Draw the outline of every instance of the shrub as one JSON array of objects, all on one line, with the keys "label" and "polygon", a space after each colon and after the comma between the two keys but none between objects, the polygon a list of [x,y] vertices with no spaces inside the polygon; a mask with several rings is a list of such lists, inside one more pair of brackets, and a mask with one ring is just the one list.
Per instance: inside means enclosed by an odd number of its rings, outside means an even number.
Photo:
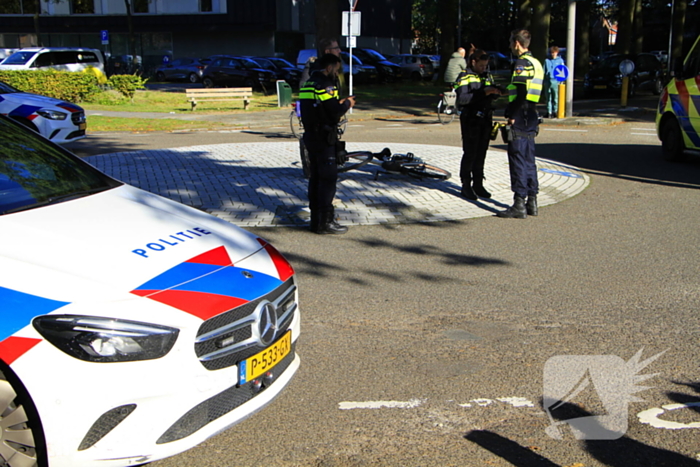
[{"label": "shrub", "polygon": [[126,97],[132,100],[136,91],[140,89],[145,89],[145,83],[148,81],[136,75],[112,75],[108,80],[108,86],[119,92]]},{"label": "shrub", "polygon": [[12,71],[8,70],[0,70],[0,80],[24,92],[43,95],[71,102],[79,102],[88,100],[100,91],[97,77],[91,73],[81,73],[50,70],[43,71],[25,70]]}]

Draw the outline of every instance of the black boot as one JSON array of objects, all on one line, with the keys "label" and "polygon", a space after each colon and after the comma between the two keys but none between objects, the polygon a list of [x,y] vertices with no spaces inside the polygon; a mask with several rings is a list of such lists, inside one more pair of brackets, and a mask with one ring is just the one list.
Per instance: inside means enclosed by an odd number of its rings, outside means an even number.
[{"label": "black boot", "polygon": [[472,188],[469,183],[465,183],[462,188],[461,191],[462,196],[469,200],[478,200],[477,196]]},{"label": "black boot", "polygon": [[321,225],[319,229],[316,233],[321,234],[345,234],[348,230],[348,228],[337,223],[335,220],[333,211],[329,212],[321,213]]},{"label": "black boot", "polygon": [[496,216],[503,218],[514,218],[523,219],[527,217],[527,212],[525,206],[525,200],[517,195],[514,198],[514,204],[510,207],[504,211],[498,212]]},{"label": "black boot", "polygon": [[537,196],[535,195],[529,195],[526,204],[526,209],[527,215],[533,216],[537,216],[538,215],[538,211]]},{"label": "black boot", "polygon": [[321,220],[322,218],[322,214],[314,210],[311,211],[310,219],[310,223],[309,228],[311,232],[318,233],[321,229],[322,224]]},{"label": "black boot", "polygon": [[489,199],[491,198],[491,193],[486,190],[483,185],[475,182],[474,186],[473,187],[473,192],[479,197]]}]

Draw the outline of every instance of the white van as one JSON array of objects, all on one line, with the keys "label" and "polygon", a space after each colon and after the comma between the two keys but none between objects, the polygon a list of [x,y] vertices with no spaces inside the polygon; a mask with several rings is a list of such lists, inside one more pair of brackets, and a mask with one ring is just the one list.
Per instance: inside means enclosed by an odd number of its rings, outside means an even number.
[{"label": "white van", "polygon": [[14,53],[0,62],[0,70],[43,70],[52,69],[62,71],[70,71],[77,72],[82,71],[89,67],[93,67],[98,69],[104,74],[104,60],[101,51],[96,49],[80,48],[49,48],[34,47],[30,48],[24,48]]}]

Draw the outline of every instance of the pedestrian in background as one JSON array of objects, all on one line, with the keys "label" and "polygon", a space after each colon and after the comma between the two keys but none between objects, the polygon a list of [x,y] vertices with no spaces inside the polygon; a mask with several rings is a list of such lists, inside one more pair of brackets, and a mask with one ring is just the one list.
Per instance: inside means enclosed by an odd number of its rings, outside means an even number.
[{"label": "pedestrian in background", "polygon": [[531,39],[530,33],[525,28],[512,31],[510,38],[511,51],[518,57],[514,62],[511,83],[507,86],[509,102],[505,112],[510,128],[510,135],[508,143],[508,156],[512,190],[514,194],[514,204],[506,210],[496,213],[499,218],[525,218],[529,215],[534,216],[538,215],[537,196],[539,188],[535,158],[535,137],[539,130],[539,117],[536,109],[542,90],[544,78],[544,71],[540,62],[532,56],[528,49]]},{"label": "pedestrian in background", "polygon": [[445,70],[444,79],[445,82],[452,87],[456,81],[459,74],[466,70],[467,66],[466,59],[465,60],[466,51],[463,47],[459,47],[456,52],[453,53],[449,60]]},{"label": "pedestrian in background", "polygon": [[469,58],[467,69],[457,77],[456,88],[457,98],[456,103],[460,112],[460,125],[463,148],[463,153],[460,168],[460,176],[462,184],[461,195],[470,200],[477,200],[477,197],[491,198],[491,194],[483,187],[485,158],[488,149],[493,121],[493,101],[501,95],[501,90],[495,86],[493,78],[487,70],[489,57],[482,49],[476,49]]},{"label": "pedestrian in background", "polygon": [[[332,54],[340,57],[341,49],[336,39],[326,39],[326,38],[319,40],[319,48],[320,56],[327,54]],[[310,77],[313,72],[320,69],[315,63],[317,58],[313,56],[314,60],[308,59],[300,78],[300,85],[303,85]]]},{"label": "pedestrian in background", "polygon": [[344,114],[356,104],[353,96],[343,99],[338,99],[337,77],[342,65],[341,59],[336,55],[328,53],[315,62],[320,66],[303,85],[299,93],[302,120],[304,129],[303,142],[309,153],[310,163],[310,174],[308,188],[309,205],[311,213],[310,231],[320,234],[345,234],[348,229],[335,221],[333,202],[336,193],[337,175],[336,144],[338,140],[338,123]]},{"label": "pedestrian in background", "polygon": [[558,91],[559,81],[554,75],[554,70],[557,66],[564,65],[564,60],[559,55],[559,48],[553,45],[550,49],[550,58],[545,60],[544,74],[545,72],[544,89],[545,99],[547,110],[546,118],[556,118],[558,113]]}]

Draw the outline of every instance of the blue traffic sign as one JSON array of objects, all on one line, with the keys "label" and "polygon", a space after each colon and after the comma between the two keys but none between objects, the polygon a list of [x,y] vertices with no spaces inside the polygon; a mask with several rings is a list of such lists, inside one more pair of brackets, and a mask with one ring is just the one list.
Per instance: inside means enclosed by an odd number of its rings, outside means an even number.
[{"label": "blue traffic sign", "polygon": [[101,36],[101,41],[102,45],[106,45],[109,44],[109,34],[108,30],[101,30],[100,34]]},{"label": "blue traffic sign", "polygon": [[560,82],[566,81],[568,77],[569,73],[569,72],[568,68],[564,65],[558,65],[554,68],[553,73],[554,77]]}]

